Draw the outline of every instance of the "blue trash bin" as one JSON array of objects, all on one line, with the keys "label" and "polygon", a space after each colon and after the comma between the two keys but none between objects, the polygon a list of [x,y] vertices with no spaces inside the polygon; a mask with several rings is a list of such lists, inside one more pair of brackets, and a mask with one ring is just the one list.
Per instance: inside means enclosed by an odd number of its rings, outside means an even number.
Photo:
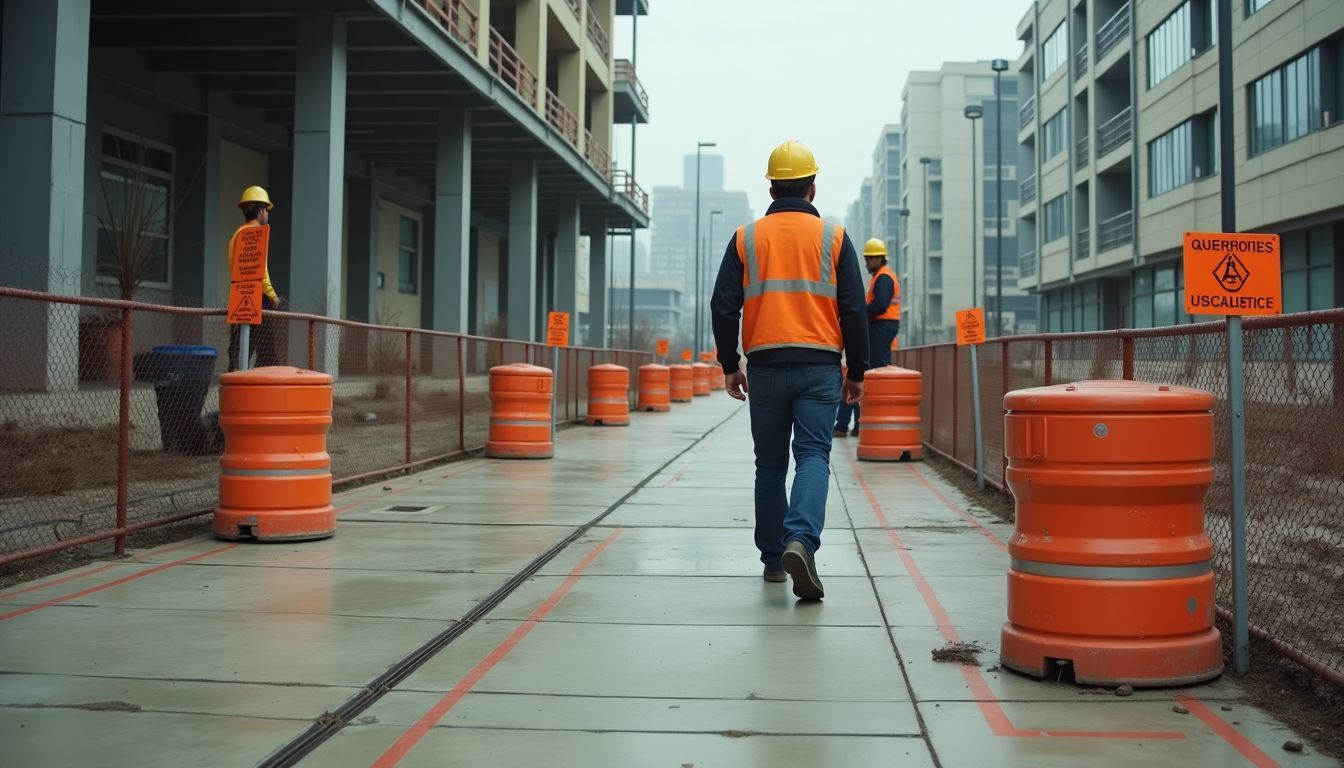
[{"label": "blue trash bin", "polygon": [[206,431],[202,423],[202,410],[213,378],[218,351],[214,347],[195,345],[162,345],[134,357],[133,368],[137,380],[154,382],[161,439],[164,451],[191,454],[205,453],[210,449]]}]

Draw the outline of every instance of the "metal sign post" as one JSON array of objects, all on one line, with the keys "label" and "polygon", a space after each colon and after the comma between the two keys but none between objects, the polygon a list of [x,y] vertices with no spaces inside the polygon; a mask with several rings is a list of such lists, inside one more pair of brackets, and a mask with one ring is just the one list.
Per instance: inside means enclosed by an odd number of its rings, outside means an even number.
[{"label": "metal sign post", "polygon": [[1233,647],[1234,667],[1239,674],[1249,671],[1249,619],[1245,482],[1244,375],[1242,315],[1272,315],[1282,312],[1281,247],[1279,235],[1186,232],[1183,241],[1186,311],[1191,314],[1219,314],[1227,316],[1228,403],[1230,414],[1231,543],[1233,610]]},{"label": "metal sign post", "polygon": [[986,339],[983,308],[968,309],[956,312],[957,346],[969,346],[972,382],[972,403],[974,431],[976,480],[978,489],[985,490],[983,438],[977,348]]}]

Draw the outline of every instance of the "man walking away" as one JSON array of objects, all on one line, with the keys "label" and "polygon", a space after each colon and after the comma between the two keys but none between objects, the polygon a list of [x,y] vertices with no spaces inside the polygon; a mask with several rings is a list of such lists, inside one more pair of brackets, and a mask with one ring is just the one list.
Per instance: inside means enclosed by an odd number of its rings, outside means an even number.
[{"label": "man walking away", "polygon": [[[865,268],[871,276],[866,294],[869,343],[869,370],[891,365],[891,346],[899,331],[900,321],[900,290],[898,280],[893,270],[888,265],[886,244],[881,240],[873,237],[864,244]],[[861,409],[857,405],[853,408],[854,420],[852,435],[857,436],[860,429]],[[841,428],[841,422],[837,419],[836,427],[837,433]]]},{"label": "man walking away", "polygon": [[[728,393],[739,401],[748,399],[748,377],[740,365],[738,328],[751,373],[749,410],[756,462],[755,491],[755,539],[767,582],[783,582],[792,577],[794,595],[806,599],[821,599],[825,594],[814,563],[824,523],[829,476],[831,429],[840,399],[853,404],[862,396],[868,349],[862,282],[853,245],[841,227],[822,220],[813,204],[817,168],[812,151],[797,141],[787,141],[770,154],[767,176],[773,202],[764,217],[737,229],[725,252],[711,303],[713,330]],[[792,492],[785,496],[791,444],[796,469]],[[842,351],[848,359],[848,372],[842,386],[840,364]]]}]

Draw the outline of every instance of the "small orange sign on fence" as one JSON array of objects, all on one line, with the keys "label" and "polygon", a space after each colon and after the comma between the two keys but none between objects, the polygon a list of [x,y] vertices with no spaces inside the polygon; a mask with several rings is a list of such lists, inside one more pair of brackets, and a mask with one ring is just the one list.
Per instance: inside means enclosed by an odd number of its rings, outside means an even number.
[{"label": "small orange sign on fence", "polygon": [[975,345],[984,343],[986,336],[983,309],[979,307],[967,310],[956,311],[957,341],[957,346]]},{"label": "small orange sign on fence", "polygon": [[263,301],[262,281],[266,273],[269,239],[269,225],[243,227],[234,238],[231,259],[231,284],[226,319],[229,324],[259,325],[262,321]]},{"label": "small orange sign on fence", "polygon": [[682,360],[686,362],[691,362],[693,359],[693,352],[690,348],[686,348],[682,350],[681,355]]},{"label": "small orange sign on fence", "polygon": [[570,313],[552,311],[548,313],[548,321],[547,326],[548,330],[547,345],[552,346],[569,346]]},{"label": "small orange sign on fence", "polygon": [[661,338],[657,340],[656,353],[659,357],[666,358],[670,353],[670,344],[669,339]]},{"label": "small orange sign on fence", "polygon": [[1282,313],[1282,285],[1280,236],[1275,234],[1234,234],[1186,232],[1184,238],[1185,309],[1191,315],[1272,315]]},{"label": "small orange sign on fence", "polygon": [[707,351],[701,353],[701,361],[707,364],[711,364],[714,360],[715,356],[712,352]]}]

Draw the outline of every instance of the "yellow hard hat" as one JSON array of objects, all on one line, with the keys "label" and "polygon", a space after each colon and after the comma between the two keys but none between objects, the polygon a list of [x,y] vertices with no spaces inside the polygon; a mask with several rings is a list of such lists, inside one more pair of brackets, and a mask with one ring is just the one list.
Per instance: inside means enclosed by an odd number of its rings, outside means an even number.
[{"label": "yellow hard hat", "polygon": [[792,139],[781,144],[772,151],[769,160],[766,178],[773,181],[782,181],[802,179],[816,175],[819,171],[811,150],[800,142]]},{"label": "yellow hard hat", "polygon": [[266,190],[260,186],[250,186],[244,190],[238,204],[239,208],[249,203],[261,203],[269,210],[273,208],[273,205]]},{"label": "yellow hard hat", "polygon": [[877,238],[871,238],[865,242],[863,250],[864,257],[879,257],[886,258],[888,254],[887,248],[885,242]]}]

